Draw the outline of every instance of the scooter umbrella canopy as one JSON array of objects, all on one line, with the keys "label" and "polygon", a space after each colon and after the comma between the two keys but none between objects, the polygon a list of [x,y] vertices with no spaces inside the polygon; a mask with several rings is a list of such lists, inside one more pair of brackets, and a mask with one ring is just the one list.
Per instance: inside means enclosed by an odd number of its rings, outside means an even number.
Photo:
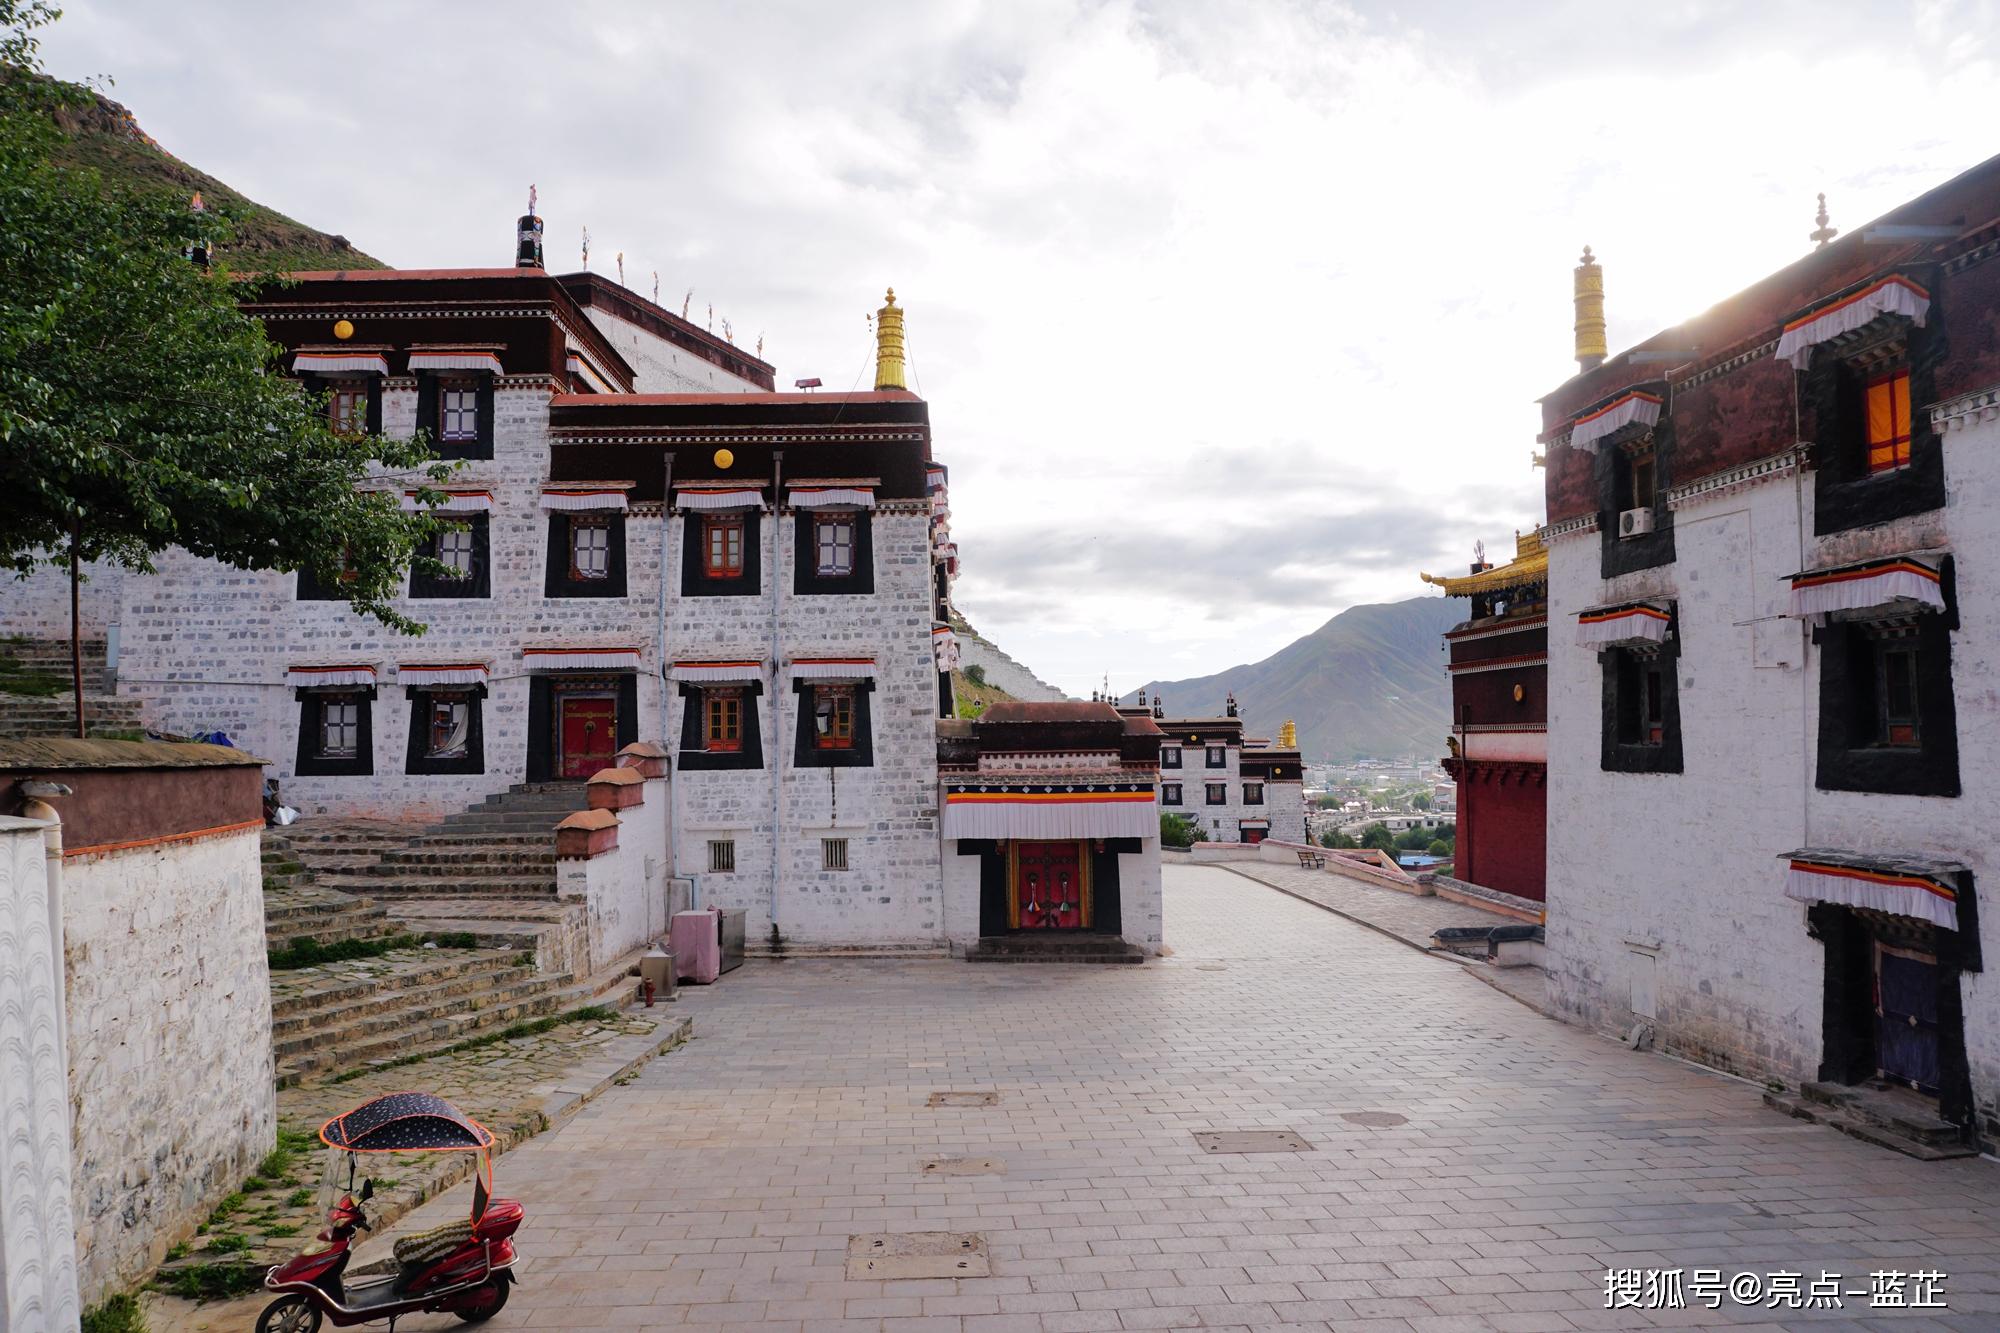
[{"label": "scooter umbrella canopy", "polygon": [[495,1135],[442,1098],[430,1093],[406,1092],[379,1097],[326,1122],[320,1130],[320,1139],[331,1147],[350,1152],[413,1152],[451,1150],[485,1150],[495,1143]]}]

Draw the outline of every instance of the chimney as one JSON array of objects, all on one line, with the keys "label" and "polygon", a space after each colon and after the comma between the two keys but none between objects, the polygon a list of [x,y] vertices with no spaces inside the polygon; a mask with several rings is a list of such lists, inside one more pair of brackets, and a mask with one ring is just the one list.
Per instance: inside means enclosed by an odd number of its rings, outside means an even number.
[{"label": "chimney", "polygon": [[531,185],[528,211],[518,219],[516,268],[544,268],[543,242],[544,225],[536,210],[537,198],[535,186]]},{"label": "chimney", "polygon": [[1579,266],[1574,270],[1574,293],[1575,315],[1574,334],[1575,356],[1580,372],[1587,372],[1601,365],[1608,354],[1602,272],[1589,246],[1585,246]]},{"label": "chimney", "polygon": [[876,390],[906,390],[903,310],[896,305],[893,288],[889,288],[886,295],[886,303],[877,313],[876,323],[877,341],[877,368],[874,386]]}]

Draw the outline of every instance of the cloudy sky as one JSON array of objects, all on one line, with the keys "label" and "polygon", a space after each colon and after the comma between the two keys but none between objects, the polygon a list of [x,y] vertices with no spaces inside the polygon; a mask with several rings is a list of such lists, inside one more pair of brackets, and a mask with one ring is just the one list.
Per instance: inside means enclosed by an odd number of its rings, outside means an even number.
[{"label": "cloudy sky", "polygon": [[1570,373],[1570,271],[1584,242],[1605,262],[1613,349],[1674,323],[1804,252],[1818,190],[1846,230],[1997,152],[1993,0],[1582,3],[970,0],[548,5],[74,0],[44,48],[52,73],[102,76],[163,146],[253,196],[399,267],[505,264],[529,182],[539,185],[553,266],[573,268],[586,223],[600,273],[622,249],[629,285],[728,319],[745,347],[761,336],[783,384],[810,374],[845,389],[871,364],[865,315],[892,283],[907,308],[911,362],[952,478],[962,606],[985,634],[1071,692],[1196,675],[1265,656],[1350,604],[1421,595],[1417,570],[1461,569],[1476,538],[1501,551],[1541,512],[1534,400]]}]

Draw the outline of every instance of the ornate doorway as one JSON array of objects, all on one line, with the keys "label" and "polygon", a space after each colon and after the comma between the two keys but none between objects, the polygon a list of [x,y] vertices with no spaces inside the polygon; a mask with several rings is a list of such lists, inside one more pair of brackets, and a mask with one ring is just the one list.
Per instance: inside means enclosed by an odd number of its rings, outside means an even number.
[{"label": "ornate doorway", "polygon": [[1009,843],[1009,928],[1019,930],[1089,929],[1093,923],[1093,907],[1087,855],[1081,841],[1019,842]]},{"label": "ornate doorway", "polygon": [[617,748],[617,702],[613,695],[559,692],[556,697],[555,772],[560,779],[585,779],[614,764]]}]

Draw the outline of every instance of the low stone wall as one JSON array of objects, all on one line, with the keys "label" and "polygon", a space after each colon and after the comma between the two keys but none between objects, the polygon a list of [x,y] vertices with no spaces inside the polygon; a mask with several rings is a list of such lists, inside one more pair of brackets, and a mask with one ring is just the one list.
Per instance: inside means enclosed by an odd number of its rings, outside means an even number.
[{"label": "low stone wall", "polygon": [[1375,851],[1342,851],[1304,844],[1267,839],[1256,845],[1257,859],[1276,863],[1297,865],[1300,852],[1317,854],[1326,858],[1323,871],[1417,896],[1430,896],[1430,886],[1410,876],[1393,864],[1386,853]]},{"label": "low stone wall", "polygon": [[594,976],[667,934],[669,906],[668,803],[665,755],[658,747],[635,743],[620,754],[620,766],[599,773],[588,782],[589,808],[562,821],[557,830],[559,896],[586,905],[587,935],[583,956],[571,970]]},{"label": "low stone wall", "polygon": [[0,802],[21,803],[23,780],[67,786],[71,794],[47,797],[62,826],[61,900],[73,1191],[80,1297],[87,1306],[142,1279],[248,1176],[275,1141],[276,1113],[261,870],[261,759],[228,748],[142,742],[43,740],[0,743]]}]

